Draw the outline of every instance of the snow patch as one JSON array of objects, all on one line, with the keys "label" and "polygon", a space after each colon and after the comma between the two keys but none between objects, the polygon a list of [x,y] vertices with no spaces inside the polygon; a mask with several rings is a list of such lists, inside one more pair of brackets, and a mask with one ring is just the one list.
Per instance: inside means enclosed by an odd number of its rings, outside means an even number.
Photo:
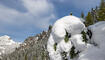
[{"label": "snow patch", "polygon": [[4,54],[8,54],[14,51],[15,49],[16,48],[20,46],[20,43],[13,41],[9,36],[5,35],[3,36],[1,36],[0,39],[0,55]]}]

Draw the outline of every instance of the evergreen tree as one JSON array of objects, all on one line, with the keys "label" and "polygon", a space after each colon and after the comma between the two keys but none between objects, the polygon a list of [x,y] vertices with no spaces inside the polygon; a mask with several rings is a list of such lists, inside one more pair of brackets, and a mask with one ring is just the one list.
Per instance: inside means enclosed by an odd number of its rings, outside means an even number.
[{"label": "evergreen tree", "polygon": [[87,29],[87,33],[86,33],[89,37],[91,40],[92,34],[91,30]]},{"label": "evergreen tree", "polygon": [[97,15],[97,6],[96,9],[91,8],[93,9],[91,9],[91,14],[93,19],[93,23],[96,23],[97,21],[96,17]]},{"label": "evergreen tree", "polygon": [[104,0],[101,0],[100,9],[101,9],[105,8],[105,4]]},{"label": "evergreen tree", "polygon": [[52,28],[52,25],[49,25],[49,30],[53,29]]},{"label": "evergreen tree", "polygon": [[84,13],[82,11],[81,16],[81,18],[84,18]]},{"label": "evergreen tree", "polygon": [[71,37],[69,33],[66,31],[66,34],[64,39],[66,43],[68,42],[70,37]]},{"label": "evergreen tree", "polygon": [[83,30],[81,33],[83,38],[83,42],[87,43],[88,39],[87,40],[86,34]]},{"label": "evergreen tree", "polygon": [[105,4],[104,0],[101,0],[101,3],[99,7],[97,19],[99,21],[105,21]]},{"label": "evergreen tree", "polygon": [[72,12],[69,14],[72,15]]},{"label": "evergreen tree", "polygon": [[56,52],[57,47],[57,43],[55,43],[54,45],[54,49]]},{"label": "evergreen tree", "polygon": [[67,57],[67,52],[62,52],[61,55],[62,55],[62,59],[64,60],[68,60]]},{"label": "evergreen tree", "polygon": [[70,52],[70,58],[72,59],[77,56],[79,52],[76,53],[75,51],[75,47],[73,45]]},{"label": "evergreen tree", "polygon": [[26,52],[25,59],[26,60],[28,60],[27,54]]},{"label": "evergreen tree", "polygon": [[98,6],[96,6],[95,10],[97,11],[98,10]]},{"label": "evergreen tree", "polygon": [[88,12],[88,16],[87,14],[85,23],[86,27],[93,24],[93,18],[90,12]]}]

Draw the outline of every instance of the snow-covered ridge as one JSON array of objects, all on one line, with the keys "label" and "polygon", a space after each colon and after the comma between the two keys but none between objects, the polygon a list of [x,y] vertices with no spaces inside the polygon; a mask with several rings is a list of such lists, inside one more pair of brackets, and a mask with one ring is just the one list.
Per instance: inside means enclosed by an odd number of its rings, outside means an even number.
[{"label": "snow-covered ridge", "polygon": [[10,45],[14,43],[16,43],[12,40],[11,39],[9,36],[5,35],[3,36],[1,36],[0,39],[0,44],[1,46],[6,45]]},{"label": "snow-covered ridge", "polygon": [[3,36],[1,36],[0,39],[0,55],[5,54],[7,54],[12,52],[16,49],[15,48],[19,47],[20,43],[18,42],[13,41],[9,36],[5,35]]}]

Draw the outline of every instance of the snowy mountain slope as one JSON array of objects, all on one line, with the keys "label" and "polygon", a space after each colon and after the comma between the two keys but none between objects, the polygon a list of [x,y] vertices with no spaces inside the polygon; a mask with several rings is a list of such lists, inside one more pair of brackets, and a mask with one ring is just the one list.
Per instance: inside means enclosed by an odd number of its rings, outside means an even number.
[{"label": "snowy mountain slope", "polygon": [[0,39],[0,55],[4,54],[8,54],[12,52],[18,47],[19,47],[20,43],[13,41],[9,36],[5,35],[3,36],[1,36]]},{"label": "snowy mountain slope", "polygon": [[89,31],[90,29],[92,33],[92,39],[91,37],[90,42],[91,44],[87,47],[89,48],[85,49],[86,50],[82,52],[81,51],[80,56],[78,60],[105,60],[105,21],[100,21],[102,22],[99,22],[95,24],[88,27]]},{"label": "snowy mountain slope", "polygon": [[105,33],[105,21],[100,21],[102,22],[99,22],[95,24],[88,27],[88,29],[90,29],[92,33],[92,37],[91,40],[92,42],[97,44],[98,45],[102,45],[105,41],[105,37],[104,39]]}]

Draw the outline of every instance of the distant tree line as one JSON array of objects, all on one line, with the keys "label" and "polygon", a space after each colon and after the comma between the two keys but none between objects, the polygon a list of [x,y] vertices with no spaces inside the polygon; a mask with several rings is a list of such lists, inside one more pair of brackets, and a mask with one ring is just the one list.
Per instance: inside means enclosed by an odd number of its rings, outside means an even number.
[{"label": "distant tree line", "polygon": [[96,8],[94,10],[92,7],[91,12],[90,10],[86,16],[85,17],[83,11],[81,14],[81,18],[85,19],[86,20],[85,23],[86,27],[95,23],[99,21],[105,21],[105,1],[103,0],[101,0],[100,6],[96,6]]}]

